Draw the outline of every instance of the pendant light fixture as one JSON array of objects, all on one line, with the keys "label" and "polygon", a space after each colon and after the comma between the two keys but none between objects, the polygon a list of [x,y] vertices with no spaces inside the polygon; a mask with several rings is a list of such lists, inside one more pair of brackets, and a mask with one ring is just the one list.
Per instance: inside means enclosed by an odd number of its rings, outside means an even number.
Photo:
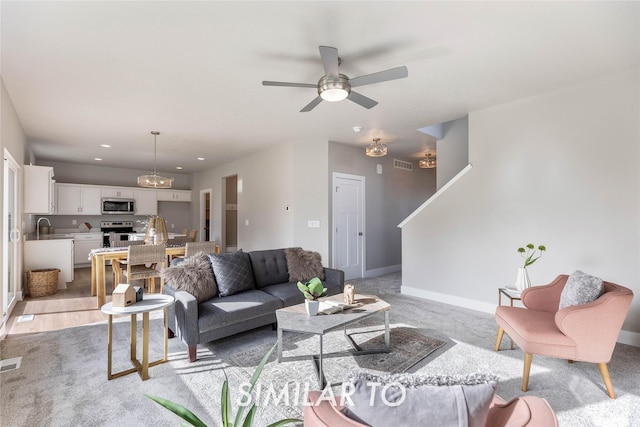
[{"label": "pendant light fixture", "polygon": [[157,174],[156,167],[156,139],[160,132],[158,131],[151,131],[151,134],[154,135],[154,165],[153,174],[144,175],[138,176],[137,181],[138,185],[142,187],[153,188],[172,188],[173,178],[165,177]]},{"label": "pendant light fixture", "polygon": [[367,156],[374,157],[381,157],[387,155],[387,144],[380,144],[380,138],[374,138],[372,143],[367,146],[365,152]]},{"label": "pendant light fixture", "polygon": [[425,158],[420,160],[419,163],[419,167],[422,168],[428,169],[435,168],[436,166],[436,158],[434,157],[429,153],[425,154]]}]

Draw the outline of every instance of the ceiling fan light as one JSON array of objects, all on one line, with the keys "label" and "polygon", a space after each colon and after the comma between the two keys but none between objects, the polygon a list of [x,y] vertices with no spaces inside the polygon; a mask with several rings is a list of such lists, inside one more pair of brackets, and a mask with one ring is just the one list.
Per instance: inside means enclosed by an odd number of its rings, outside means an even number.
[{"label": "ceiling fan light", "polygon": [[348,77],[342,74],[341,74],[336,78],[332,78],[327,76],[322,77],[318,83],[318,93],[324,101],[337,102],[347,98],[350,93],[351,87]]},{"label": "ceiling fan light", "polygon": [[387,155],[388,150],[386,144],[379,144],[380,138],[374,138],[374,142],[366,146],[365,154],[370,157],[381,157]]}]

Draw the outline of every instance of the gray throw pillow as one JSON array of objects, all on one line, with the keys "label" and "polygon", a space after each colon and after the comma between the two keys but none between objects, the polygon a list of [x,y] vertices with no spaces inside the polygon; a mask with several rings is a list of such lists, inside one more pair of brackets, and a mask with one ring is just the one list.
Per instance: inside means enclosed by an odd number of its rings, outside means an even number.
[{"label": "gray throw pillow", "polygon": [[298,247],[293,248],[286,248],[285,253],[289,275],[289,282],[306,282],[315,277],[317,277],[321,280],[325,279],[321,256],[318,252],[306,251]]},{"label": "gray throw pillow", "polygon": [[559,305],[559,309],[562,309],[571,306],[589,303],[596,300],[604,291],[603,279],[586,274],[578,270],[569,276],[569,277],[561,294]]},{"label": "gray throw pillow", "polygon": [[255,289],[253,272],[249,261],[241,249],[233,253],[215,254],[209,254],[215,278],[217,283],[219,295],[222,297],[232,295],[243,291]]},{"label": "gray throw pillow", "polygon": [[176,290],[182,290],[188,292],[194,296],[199,303],[206,301],[216,296],[217,292],[217,288],[209,258],[205,253],[200,252],[192,256],[184,258],[179,264],[161,270],[161,274],[164,280]]},{"label": "gray throw pillow", "polygon": [[420,426],[457,427],[461,426],[484,427],[497,384],[498,379],[495,375],[476,374],[465,376],[449,376],[445,375],[431,376],[412,374],[395,374],[379,376],[360,371],[348,376],[346,380],[348,397],[344,397],[345,415],[359,422],[375,427]]}]

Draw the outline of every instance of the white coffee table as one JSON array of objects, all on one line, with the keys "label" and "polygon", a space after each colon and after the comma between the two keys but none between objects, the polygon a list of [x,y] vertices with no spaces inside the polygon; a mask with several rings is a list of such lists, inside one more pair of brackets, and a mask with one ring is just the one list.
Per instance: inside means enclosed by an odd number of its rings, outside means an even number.
[{"label": "white coffee table", "polygon": [[[149,378],[148,371],[149,367],[153,366],[166,362],[168,358],[168,308],[174,301],[174,297],[169,295],[157,294],[144,294],[143,300],[129,306],[123,307],[113,307],[112,302],[108,302],[101,307],[102,312],[109,315],[108,324],[108,381],[137,371],[143,381]],[[112,319],[113,315],[131,315],[130,348],[130,358],[134,367],[130,369],[115,373],[112,373],[112,347],[113,343],[112,324]],[[164,309],[164,354],[163,358],[149,363],[149,313],[160,309]],[[137,314],[143,314],[143,319],[142,330],[143,334],[142,341],[142,363],[137,358],[137,350],[136,346],[137,336]]]},{"label": "white coffee table", "polygon": [[[323,372],[323,358],[331,357],[386,353],[390,352],[389,313],[391,305],[375,295],[363,295],[357,294],[355,302],[361,304],[357,307],[351,308],[334,314],[310,316],[307,315],[304,303],[276,310],[278,342],[278,362],[287,361],[302,360],[311,358],[315,366],[320,388],[324,389],[326,382]],[[385,346],[380,348],[364,350],[359,347],[347,332],[346,327],[353,323],[379,313],[384,313],[385,333],[384,331]],[[308,333],[318,335],[319,339],[319,355],[294,356],[282,356],[282,345],[283,331],[290,331],[300,333]],[[328,353],[323,353],[323,334],[339,328],[343,328],[345,337],[354,350]],[[340,294],[321,299],[321,301],[328,301],[343,302],[343,294]]]}]

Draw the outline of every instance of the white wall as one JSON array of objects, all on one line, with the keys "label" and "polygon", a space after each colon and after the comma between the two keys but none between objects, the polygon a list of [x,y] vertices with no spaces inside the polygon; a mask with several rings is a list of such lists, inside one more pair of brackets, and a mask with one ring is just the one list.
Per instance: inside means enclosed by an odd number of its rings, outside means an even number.
[{"label": "white wall", "polygon": [[436,171],[437,190],[439,190],[462,170],[469,163],[468,158],[469,154],[468,135],[468,117],[464,117],[443,124],[443,138],[436,141],[437,165]]},{"label": "white wall", "polygon": [[469,114],[469,160],[474,167],[442,195],[405,225],[402,230],[403,246],[403,292],[492,312],[497,302],[497,287],[511,284],[522,261],[515,249],[527,243],[544,244],[549,249],[538,262],[528,269],[534,285],[548,283],[557,275],[579,269],[632,289],[636,295],[623,329],[620,340],[640,346],[640,128],[639,71],[635,69],[625,73],[606,77],[599,80],[475,112]]},{"label": "white wall", "polygon": [[[300,140],[280,144],[218,167],[194,174],[193,181],[194,195],[202,189],[212,188],[211,236],[213,240],[222,241],[222,183],[224,177],[237,175],[240,189],[238,196],[238,248],[246,251],[296,246],[319,252],[327,266],[328,246],[327,180],[328,175],[326,163],[327,141],[316,141]],[[320,220],[321,228],[308,229],[306,222],[310,219]],[[199,201],[194,201],[194,222],[199,218]]]}]

